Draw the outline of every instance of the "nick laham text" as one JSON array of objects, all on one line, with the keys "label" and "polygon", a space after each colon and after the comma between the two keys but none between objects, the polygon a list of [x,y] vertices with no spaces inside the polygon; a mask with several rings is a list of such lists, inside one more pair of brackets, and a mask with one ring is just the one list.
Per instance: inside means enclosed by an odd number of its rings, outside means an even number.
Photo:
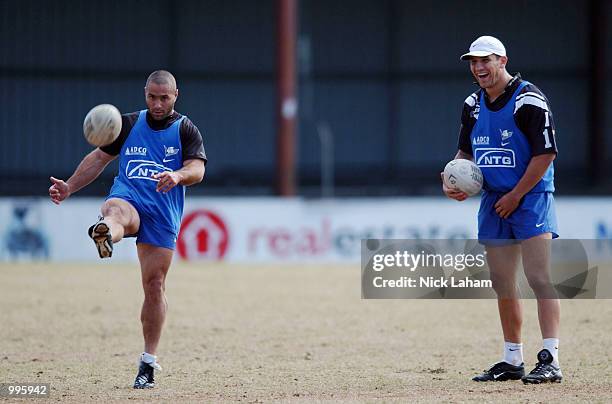
[{"label": "nick laham text", "polygon": [[415,278],[403,276],[398,279],[385,279],[379,276],[373,278],[373,286],[379,288],[461,288],[492,288],[492,280],[483,280],[464,278],[457,279],[451,276],[450,278],[440,277],[419,277]]}]

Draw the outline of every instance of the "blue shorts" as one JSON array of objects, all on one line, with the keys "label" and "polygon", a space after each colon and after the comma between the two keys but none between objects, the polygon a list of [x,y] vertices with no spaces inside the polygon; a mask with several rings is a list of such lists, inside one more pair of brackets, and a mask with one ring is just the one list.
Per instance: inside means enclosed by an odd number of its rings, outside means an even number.
[{"label": "blue shorts", "polygon": [[153,217],[149,214],[135,201],[122,195],[111,194],[105,199],[116,198],[121,199],[129,203],[135,208],[139,215],[140,219],[140,224],[138,232],[134,234],[126,235],[123,237],[136,237],[136,243],[144,243],[173,250],[175,249],[177,238],[177,232],[170,229],[168,224],[163,223],[157,218]]},{"label": "blue shorts", "polygon": [[524,196],[516,210],[506,219],[502,219],[496,212],[494,204],[505,194],[485,191],[482,195],[478,217],[478,237],[479,241],[494,240],[524,240],[545,233],[552,233],[552,238],[558,238],[558,233],[554,198],[552,192],[530,193]]}]

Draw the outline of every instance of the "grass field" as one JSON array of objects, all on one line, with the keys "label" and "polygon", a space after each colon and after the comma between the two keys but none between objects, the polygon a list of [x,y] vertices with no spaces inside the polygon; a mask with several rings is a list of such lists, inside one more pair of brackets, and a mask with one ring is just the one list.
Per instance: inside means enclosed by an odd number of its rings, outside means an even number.
[{"label": "grass field", "polygon": [[[217,402],[222,401],[267,402],[276,400],[302,402],[318,401],[523,402],[612,402],[612,352],[609,348],[612,332],[612,300],[562,301],[561,365],[566,379],[561,384],[525,386],[519,382],[478,384],[470,381],[471,376],[498,360],[502,346],[495,301],[360,300],[359,266],[241,266],[221,264],[194,265],[174,264],[167,283],[169,314],[158,357],[165,371],[157,374],[157,388],[138,392],[131,388],[142,346],[139,315],[142,296],[138,266],[106,262],[96,265],[0,264],[0,382],[35,382],[51,384],[51,400],[68,402],[107,401]],[[530,369],[541,344],[534,301],[525,301],[524,334],[526,361]]]}]

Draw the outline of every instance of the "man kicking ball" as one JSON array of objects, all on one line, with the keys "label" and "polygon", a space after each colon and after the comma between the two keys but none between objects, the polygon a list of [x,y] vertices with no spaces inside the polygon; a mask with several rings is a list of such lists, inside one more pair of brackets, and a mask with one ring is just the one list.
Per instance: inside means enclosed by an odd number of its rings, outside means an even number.
[{"label": "man kicking ball", "polygon": [[172,259],[183,213],[185,187],[202,181],[207,160],[200,131],[189,119],[174,110],[178,94],[175,78],[168,71],[160,70],[149,74],[144,90],[147,109],[122,115],[122,129],[118,137],[113,143],[96,149],[83,158],[72,176],[66,181],[51,177],[52,186],[48,189],[52,202],[58,204],[96,179],[108,164],[119,155],[119,170],[109,194],[101,209],[102,215],[96,223],[90,227],[88,233],[97,248],[100,258],[110,258],[113,252],[113,245],[125,237],[135,237],[145,298],[142,308],[141,319],[144,338],[144,351],[141,356],[138,374],[134,383],[134,388],[154,388],[154,370],[161,370],[156,354],[167,310],[167,303],[165,295],[165,281]]}]

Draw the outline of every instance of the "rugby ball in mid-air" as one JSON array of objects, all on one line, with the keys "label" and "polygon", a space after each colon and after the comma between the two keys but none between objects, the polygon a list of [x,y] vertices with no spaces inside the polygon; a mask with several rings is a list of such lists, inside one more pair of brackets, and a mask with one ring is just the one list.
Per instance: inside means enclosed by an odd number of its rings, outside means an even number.
[{"label": "rugby ball in mid-air", "polygon": [[96,106],[89,111],[84,120],[83,125],[84,136],[88,143],[98,147],[107,145],[113,142],[118,136],[121,130],[122,122],[121,115],[118,109],[114,106],[110,104],[102,104]]},{"label": "rugby ball in mid-air", "polygon": [[447,187],[457,189],[464,192],[470,197],[479,193],[483,184],[483,176],[479,167],[472,161],[465,159],[456,159],[451,161],[445,166],[444,173],[444,182]]}]

